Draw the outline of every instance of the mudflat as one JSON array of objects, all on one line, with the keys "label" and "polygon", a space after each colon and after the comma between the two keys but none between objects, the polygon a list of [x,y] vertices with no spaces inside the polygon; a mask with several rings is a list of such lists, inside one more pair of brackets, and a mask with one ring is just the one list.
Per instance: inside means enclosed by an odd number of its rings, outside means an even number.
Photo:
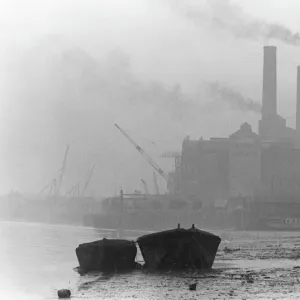
[{"label": "mudflat", "polygon": [[[157,272],[135,271],[129,274],[100,274],[94,273],[80,277],[76,291],[73,295],[75,299],[83,299],[87,297],[93,299],[192,299],[300,299],[300,233],[290,233],[284,232],[280,233],[268,232],[237,232],[216,232],[222,239],[212,270],[207,272],[186,271],[182,272]],[[189,284],[197,283],[195,291],[189,290]],[[139,254],[138,260],[142,258]]]}]

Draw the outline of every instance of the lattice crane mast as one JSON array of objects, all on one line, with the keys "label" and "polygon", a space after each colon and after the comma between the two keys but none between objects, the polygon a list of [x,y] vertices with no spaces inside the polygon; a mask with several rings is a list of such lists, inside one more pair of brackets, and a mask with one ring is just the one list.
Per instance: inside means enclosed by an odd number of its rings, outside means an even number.
[{"label": "lattice crane mast", "polygon": [[158,195],[160,194],[159,189],[158,182],[157,181],[156,174],[157,173],[153,172],[153,180],[154,184],[155,194]]},{"label": "lattice crane mast", "polygon": [[96,165],[94,164],[91,169],[89,173],[88,177],[86,181],[83,189],[82,192],[81,196],[84,196],[86,191],[89,184],[94,171]]},{"label": "lattice crane mast", "polygon": [[143,179],[141,179],[142,184],[144,191],[146,195],[149,195],[149,191],[148,186],[145,180]]},{"label": "lattice crane mast", "polygon": [[69,145],[68,145],[66,150],[62,165],[61,169],[60,170],[60,175],[57,183],[56,196],[59,196],[59,194],[65,171],[66,167],[66,163],[68,155],[69,149]]},{"label": "lattice crane mast", "polygon": [[119,129],[124,136],[132,143],[135,147],[147,160],[150,165],[167,181],[168,179],[168,174],[162,170],[156,162],[140,147],[125,131],[116,124],[115,123],[115,127]]}]

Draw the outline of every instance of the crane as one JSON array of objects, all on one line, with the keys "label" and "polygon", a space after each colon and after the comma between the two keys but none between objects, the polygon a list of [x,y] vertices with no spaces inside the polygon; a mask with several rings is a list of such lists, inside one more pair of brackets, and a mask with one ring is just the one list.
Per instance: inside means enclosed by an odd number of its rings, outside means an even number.
[{"label": "crane", "polygon": [[79,183],[76,183],[67,193],[68,196],[75,197],[77,193],[77,196],[79,196],[80,192],[80,187]]},{"label": "crane", "polygon": [[156,176],[156,174],[157,173],[153,172],[153,180],[154,184],[155,194],[157,195],[161,194],[159,192],[159,188]]},{"label": "crane", "polygon": [[96,165],[94,164],[90,170],[90,172],[89,173],[83,189],[81,195],[81,196],[85,196],[84,195],[88,186],[90,182],[90,180],[92,176]]},{"label": "crane", "polygon": [[48,193],[49,197],[51,194],[51,192],[55,190],[56,186],[56,178],[52,179],[37,195],[38,196],[44,192],[47,188],[49,188]]},{"label": "crane", "polygon": [[44,192],[47,188],[49,188],[48,195],[50,196],[53,192],[53,195],[58,196],[59,194],[62,181],[65,170],[67,157],[68,155],[69,149],[69,145],[68,145],[65,153],[62,165],[62,167],[58,170],[59,174],[59,179],[56,178],[56,177],[51,180],[37,195],[39,195]]},{"label": "crane", "polygon": [[178,167],[180,164],[182,153],[178,151],[167,151],[169,152],[165,152],[159,157],[168,158],[173,158],[175,161],[175,167]]},{"label": "crane", "polygon": [[181,154],[182,156],[181,152],[177,151],[167,151],[169,152],[165,152],[159,157],[168,158],[174,158],[175,164],[175,169],[180,167],[181,161]]},{"label": "crane", "polygon": [[168,152],[164,152],[161,156],[161,157],[166,158],[176,158],[181,156],[181,153],[178,151],[166,151]]},{"label": "crane", "polygon": [[168,179],[168,174],[160,168],[158,164],[139,146],[125,131],[116,124],[115,123],[115,127],[119,129],[124,136],[132,143],[135,147],[147,160],[150,165],[167,181]]},{"label": "crane", "polygon": [[141,179],[141,180],[145,194],[149,195],[149,192],[147,182],[146,184],[145,180]]},{"label": "crane", "polygon": [[57,196],[59,195],[60,189],[62,183],[63,177],[65,171],[67,158],[69,150],[69,145],[68,145],[66,150],[62,165],[62,166],[60,170],[60,174],[59,179],[57,184],[56,195]]},{"label": "crane", "polygon": [[49,192],[49,196],[53,190],[54,192],[57,184],[56,178],[54,178],[51,183],[50,189]]}]

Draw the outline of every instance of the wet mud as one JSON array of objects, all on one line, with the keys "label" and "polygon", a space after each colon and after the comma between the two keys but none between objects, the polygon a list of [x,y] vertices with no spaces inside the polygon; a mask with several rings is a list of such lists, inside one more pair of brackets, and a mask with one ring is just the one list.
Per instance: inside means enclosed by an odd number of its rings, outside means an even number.
[{"label": "wet mud", "polygon": [[[231,232],[217,233],[223,238],[212,270],[203,272],[197,272],[192,270],[181,272],[153,272],[137,270],[128,274],[117,274],[113,273],[107,274],[94,273],[78,277],[78,281],[72,292],[73,299],[300,299],[300,233],[240,233]],[[190,290],[188,285],[196,283],[196,290]],[[137,259],[141,260],[140,253]]]}]

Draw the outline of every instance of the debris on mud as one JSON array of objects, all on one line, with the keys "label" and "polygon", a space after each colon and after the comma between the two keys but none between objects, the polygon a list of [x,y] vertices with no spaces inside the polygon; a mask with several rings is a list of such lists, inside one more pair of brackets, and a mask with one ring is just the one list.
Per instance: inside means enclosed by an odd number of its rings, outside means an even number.
[{"label": "debris on mud", "polygon": [[194,283],[189,285],[189,290],[194,291],[196,290],[197,283]]},{"label": "debris on mud", "polygon": [[225,253],[231,253],[236,251],[240,251],[241,249],[240,248],[234,249],[232,249],[225,247],[224,250]]},{"label": "debris on mud", "polygon": [[71,291],[68,289],[60,289],[59,291],[58,289],[57,295],[58,293],[58,298],[62,298],[63,299],[72,297],[71,296]]}]

